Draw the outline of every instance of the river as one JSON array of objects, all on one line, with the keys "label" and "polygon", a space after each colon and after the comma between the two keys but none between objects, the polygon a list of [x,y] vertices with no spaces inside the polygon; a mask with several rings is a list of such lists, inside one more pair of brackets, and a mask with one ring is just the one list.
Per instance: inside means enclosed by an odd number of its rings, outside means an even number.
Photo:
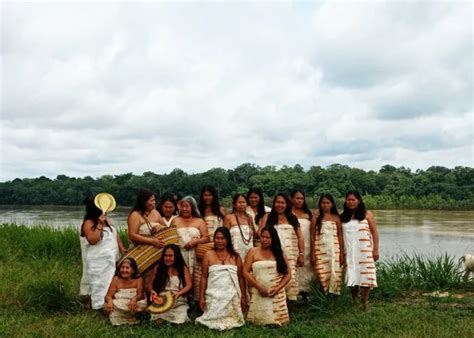
[{"label": "river", "polygon": [[[467,253],[474,254],[474,211],[443,211],[421,210],[373,210],[378,226],[380,241],[380,250],[381,259],[390,258],[404,252],[408,254],[416,253],[433,256],[445,253],[459,257]],[[29,226],[48,225],[59,228],[69,226],[80,227],[84,213],[83,207],[48,206],[25,206],[21,208],[12,206],[0,206],[0,223],[9,223],[24,224]],[[126,227],[126,220],[130,208],[119,207],[109,215],[116,227]]]}]

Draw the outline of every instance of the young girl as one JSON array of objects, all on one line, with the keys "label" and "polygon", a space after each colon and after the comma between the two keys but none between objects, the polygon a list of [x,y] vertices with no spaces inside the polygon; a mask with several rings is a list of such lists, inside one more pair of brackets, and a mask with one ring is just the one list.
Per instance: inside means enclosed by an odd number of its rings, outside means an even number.
[{"label": "young girl", "polygon": [[375,264],[379,257],[378,248],[379,243],[376,223],[373,214],[366,209],[359,192],[355,191],[348,191],[345,196],[344,210],[341,216],[345,252],[347,269],[346,270],[346,285],[351,288],[352,297],[355,301],[358,297],[362,291],[364,310],[368,310],[368,302],[370,290],[377,286]]},{"label": "young girl", "polygon": [[147,307],[147,303],[143,293],[144,282],[142,277],[139,276],[137,265],[133,258],[126,258],[117,267],[116,275],[113,279],[109,287],[105,300],[105,311],[109,316],[112,325],[136,324],[140,321],[135,317],[135,313],[144,311]]},{"label": "young girl", "polygon": [[189,321],[187,313],[189,306],[185,295],[191,290],[192,286],[191,278],[189,270],[185,263],[184,259],[178,246],[174,244],[170,244],[164,247],[162,256],[152,273],[151,282],[147,289],[150,290],[151,297],[150,300],[153,301],[158,295],[162,296],[168,291],[172,293],[175,300],[173,308],[165,313],[159,314],[152,314],[151,319],[159,323],[164,320],[176,324],[181,324]]},{"label": "young girl", "polygon": [[314,273],[321,285],[322,289],[325,294],[331,293],[336,295],[340,294],[342,279],[342,272],[341,265],[344,265],[342,232],[340,219],[334,199],[330,194],[323,194],[320,198],[318,204],[319,211],[316,215],[316,226],[311,228],[311,236],[312,240],[311,253],[311,261],[314,268]]}]

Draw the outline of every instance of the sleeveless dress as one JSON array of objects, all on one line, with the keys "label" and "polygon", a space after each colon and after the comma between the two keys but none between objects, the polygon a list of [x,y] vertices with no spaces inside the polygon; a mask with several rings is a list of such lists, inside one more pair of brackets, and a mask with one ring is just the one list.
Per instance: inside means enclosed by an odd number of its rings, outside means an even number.
[{"label": "sleeveless dress", "polygon": [[298,277],[296,273],[296,263],[298,255],[298,251],[297,238],[294,228],[291,224],[278,224],[274,225],[275,230],[276,229],[281,243],[282,249],[288,259],[290,272],[291,272],[291,277],[290,281],[286,287],[286,295],[289,300],[297,300],[297,296],[299,292],[298,281]]},{"label": "sleeveless dress", "polygon": [[230,232],[234,249],[238,252],[241,258],[242,262],[244,262],[248,252],[253,246],[253,232],[249,224],[240,224],[237,216],[236,215],[237,224],[230,227]]},{"label": "sleeveless dress", "polygon": [[[116,292],[112,301],[113,305],[113,309],[109,317],[112,325],[115,326],[127,324],[131,325],[140,323],[136,317],[136,313],[133,313],[128,310],[128,306],[132,298],[136,296],[137,292],[137,288],[125,288],[123,289],[118,289]],[[143,300],[137,301],[137,312],[143,312],[147,307],[147,303],[146,299],[141,299]]]},{"label": "sleeveless dress", "polygon": [[79,236],[81,252],[82,266],[82,275],[80,283],[79,294],[81,296],[86,296],[90,295],[90,290],[89,279],[87,273],[86,247],[88,243],[86,238],[82,236]]},{"label": "sleeveless dress", "polygon": [[233,328],[243,326],[245,322],[241,307],[241,292],[238,279],[237,266],[233,265],[225,265],[216,264],[209,266],[207,286],[205,294],[206,305],[207,309],[200,317],[196,318],[196,322],[206,326],[211,329],[224,330]]},{"label": "sleeveless dress", "polygon": [[172,220],[178,216],[176,215],[172,215],[168,221],[165,217],[162,217],[162,218],[168,228],[169,226],[170,228]]},{"label": "sleeveless dress", "polygon": [[357,286],[374,288],[372,287],[377,287],[375,263],[373,257],[372,239],[367,219],[360,221],[354,219],[349,222],[342,224],[344,243],[346,255],[346,262],[347,266],[346,273],[346,283],[348,287]]},{"label": "sleeveless dress", "polygon": [[[193,296],[195,300],[199,301],[200,286],[202,273],[202,265],[201,261],[196,260],[194,268],[193,281]],[[209,240],[212,243],[215,230],[219,227],[223,225],[223,221],[222,218],[215,215],[204,216],[204,221],[206,222],[208,229],[208,234],[210,235]]]},{"label": "sleeveless dress", "polygon": [[[249,287],[250,294],[249,311],[246,319],[256,325],[264,325],[273,324],[281,326],[287,324],[289,321],[289,315],[286,300],[286,296],[284,288],[279,291],[274,297],[262,297],[256,288],[252,287]],[[268,260],[264,260],[262,261],[257,261],[252,263],[252,274],[256,280],[268,289],[277,286],[283,277],[277,271],[276,261]]]},{"label": "sleeveless dress", "polygon": [[89,281],[92,309],[101,309],[104,305],[104,298],[108,290],[110,284],[114,276],[116,267],[116,262],[119,258],[120,254],[117,241],[117,232],[113,226],[108,227],[104,226],[102,233],[102,239],[97,243],[92,245],[87,242],[85,245],[85,256],[87,268],[87,274]]},{"label": "sleeveless dress", "polygon": [[[153,320],[162,319],[168,322],[175,324],[181,324],[189,321],[187,312],[189,308],[188,301],[187,303],[186,294],[176,299],[175,303],[172,309],[164,313],[160,314],[151,314],[151,319]],[[160,292],[160,296],[165,295],[166,291],[177,292],[181,289],[180,285],[179,276],[171,276],[166,287],[164,292]]]},{"label": "sleeveless dress", "polygon": [[190,272],[191,276],[193,275],[195,263],[196,261],[195,248],[187,249],[184,248],[184,245],[188,243],[192,239],[197,239],[201,237],[199,229],[191,226],[189,227],[177,227],[177,232],[180,238],[180,244],[181,252],[183,256],[185,262]]},{"label": "sleeveless dress", "polygon": [[316,237],[314,249],[316,258],[316,262],[314,272],[325,294],[331,293],[336,295],[340,295],[342,280],[342,272],[340,258],[340,250],[339,239],[337,235],[337,224],[333,221],[323,221],[321,224],[321,233],[316,232]]},{"label": "sleeveless dress", "polygon": [[297,277],[299,289],[299,292],[310,292],[310,284],[314,277],[313,267],[311,263],[311,233],[310,235],[311,220],[307,219],[298,218],[298,220],[304,240],[304,265],[301,267],[297,267]]}]

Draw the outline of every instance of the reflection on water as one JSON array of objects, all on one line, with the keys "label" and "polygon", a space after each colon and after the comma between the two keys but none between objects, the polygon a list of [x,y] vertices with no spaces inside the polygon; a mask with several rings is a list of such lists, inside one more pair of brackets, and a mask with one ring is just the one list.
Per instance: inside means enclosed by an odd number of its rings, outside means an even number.
[{"label": "reflection on water", "polygon": [[[474,253],[474,211],[437,211],[415,210],[375,210],[374,214],[378,225],[380,241],[380,254],[382,259],[405,252],[410,254],[414,252],[429,255],[438,255],[445,252],[458,257],[468,253]],[[44,207],[32,206],[19,208],[19,207],[0,206],[0,223],[14,223],[32,226],[41,225],[50,225],[55,227],[74,226],[79,228],[84,214],[84,207],[74,207],[54,206]],[[126,221],[130,208],[119,207],[109,215],[113,224],[119,227],[126,227]]]}]

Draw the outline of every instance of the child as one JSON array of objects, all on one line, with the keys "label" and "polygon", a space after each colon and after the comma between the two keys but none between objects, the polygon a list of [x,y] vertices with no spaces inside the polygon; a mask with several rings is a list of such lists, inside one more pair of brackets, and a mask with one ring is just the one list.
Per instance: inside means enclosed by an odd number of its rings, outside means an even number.
[{"label": "child", "polygon": [[112,325],[136,324],[140,321],[134,316],[138,312],[145,311],[147,303],[143,293],[143,289],[144,283],[143,278],[139,276],[137,265],[133,258],[126,258],[118,265],[116,274],[111,283],[105,298],[105,311],[109,316]]}]

